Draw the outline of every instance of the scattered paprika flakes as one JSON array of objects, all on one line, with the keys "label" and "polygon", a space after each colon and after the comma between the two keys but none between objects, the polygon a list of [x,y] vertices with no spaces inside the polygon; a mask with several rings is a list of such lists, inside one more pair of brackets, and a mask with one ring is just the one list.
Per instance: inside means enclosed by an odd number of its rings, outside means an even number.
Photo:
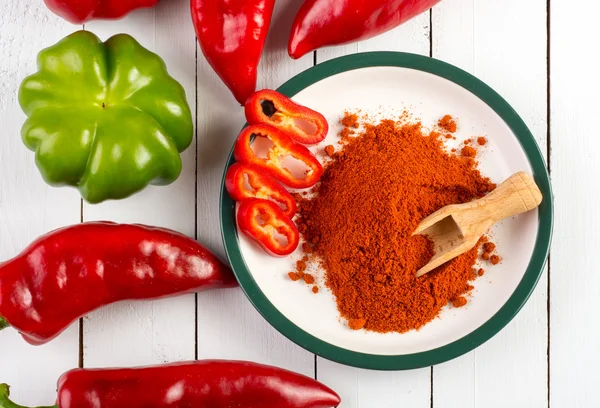
[{"label": "scattered paprika flakes", "polygon": [[492,255],[490,258],[490,260],[491,264],[495,265],[499,263],[501,259],[500,258],[498,255]]},{"label": "scattered paprika flakes", "polygon": [[335,149],[333,145],[326,145],[324,149],[326,155],[331,158],[334,154],[335,153]]},{"label": "scattered paprika flakes", "polygon": [[341,121],[341,124],[346,128],[358,128],[359,126],[358,119],[358,115],[354,113],[349,113],[347,111]]},{"label": "scattered paprika flakes", "polygon": [[304,274],[303,278],[305,283],[308,284],[312,284],[316,281],[315,280],[313,276],[314,275],[308,274]]},{"label": "scattered paprika flakes", "polygon": [[404,121],[383,120],[378,123],[362,123],[364,130],[348,141],[325,167],[323,175],[314,195],[300,200],[298,223],[305,241],[313,243],[311,259],[319,263],[324,273],[324,281],[335,297],[338,309],[350,328],[384,332],[404,332],[421,327],[436,317],[442,308],[472,290],[468,282],[478,276],[473,269],[480,250],[480,245],[422,277],[416,278],[416,271],[428,262],[433,254],[433,245],[428,237],[411,234],[422,219],[445,205],[468,202],[494,190],[494,185],[476,169],[476,162],[447,152],[444,145],[445,137],[436,132],[424,132],[420,123]]},{"label": "scattered paprika flakes", "polygon": [[300,277],[297,273],[293,272],[289,272],[288,275],[289,278],[293,281],[297,281],[301,278]]},{"label": "scattered paprika flakes", "polygon": [[349,128],[344,128],[340,133],[340,139],[339,144],[343,145],[347,143],[351,140],[352,140],[355,134],[355,132]]},{"label": "scattered paprika flakes", "polygon": [[300,277],[298,278],[303,279],[305,274],[305,273],[301,271],[297,271],[296,274]]},{"label": "scattered paprika flakes", "polygon": [[487,139],[485,137],[481,136],[477,138],[477,143],[481,146],[482,146],[486,145],[487,141]]},{"label": "scattered paprika flakes", "polygon": [[494,251],[496,247],[497,246],[493,243],[491,242],[487,242],[483,244],[483,250],[488,253],[490,253]]},{"label": "scattered paprika flakes", "polygon": [[453,307],[457,308],[465,306],[467,303],[467,299],[463,296],[459,296],[452,300],[452,303]]},{"label": "scattered paprika flakes", "polygon": [[461,152],[462,156],[469,157],[475,157],[477,152],[473,147],[469,146],[464,146],[461,150]]},{"label": "scattered paprika flakes", "polygon": [[313,252],[312,247],[310,244],[305,242],[305,243],[302,244],[302,251],[307,254],[311,254]]},{"label": "scattered paprika flakes", "polygon": [[481,259],[486,260],[486,261],[490,259],[490,253],[488,252],[483,252],[481,256]]},{"label": "scattered paprika flakes", "polygon": [[481,267],[478,271],[478,276],[483,276],[485,272],[486,271],[482,268]]},{"label": "scattered paprika flakes", "polygon": [[296,267],[297,271],[302,272],[306,271],[307,265],[305,260],[298,260],[296,263]]},{"label": "scattered paprika flakes", "polygon": [[466,139],[464,142],[465,145],[469,145],[471,143],[471,139]]},{"label": "scattered paprika flakes", "polygon": [[454,138],[453,137],[452,134],[449,133],[445,135],[445,138],[450,139]]},{"label": "scattered paprika flakes", "polygon": [[365,325],[366,323],[366,319],[362,318],[359,318],[355,319],[349,319],[348,321],[348,325],[350,329],[354,330],[358,330],[362,329]]},{"label": "scattered paprika flakes", "polygon": [[312,288],[312,292],[315,294],[317,294],[319,290],[320,289],[316,286],[313,286]]},{"label": "scattered paprika flakes", "polygon": [[457,128],[456,122],[454,120],[452,116],[447,114],[448,115],[444,115],[439,121],[437,125],[448,132],[452,133],[456,132]]}]

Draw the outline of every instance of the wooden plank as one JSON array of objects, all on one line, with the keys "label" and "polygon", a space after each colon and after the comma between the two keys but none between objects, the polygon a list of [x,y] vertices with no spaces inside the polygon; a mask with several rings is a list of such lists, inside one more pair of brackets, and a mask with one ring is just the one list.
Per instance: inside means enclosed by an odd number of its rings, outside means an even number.
[{"label": "wooden plank", "polygon": [[596,201],[600,162],[595,155],[600,150],[600,140],[597,136],[598,98],[600,87],[598,82],[597,55],[593,40],[597,37],[597,16],[600,11],[600,3],[587,1],[585,9],[578,9],[568,2],[551,1],[550,39],[551,131],[551,156],[552,176],[555,199],[555,223],[550,285],[550,406],[555,407],[590,407],[598,405],[596,368],[600,366],[600,329],[593,313],[600,308],[600,277],[595,259],[600,241],[599,224]]},{"label": "wooden plank", "polygon": [[[20,129],[25,118],[17,101],[17,90],[23,78],[36,71],[36,54],[43,48],[50,46],[72,31],[72,26],[50,13],[41,2],[25,2],[18,0],[4,0],[0,17],[0,175],[0,259],[5,260],[17,255],[35,238],[53,229],[79,222],[79,201],[77,192],[72,189],[50,187],[45,185],[34,163],[34,154],[26,149],[20,139]],[[0,333],[0,381],[10,384],[14,399],[24,405],[51,405],[56,397],[56,381],[62,372],[77,366],[79,350],[78,325],[74,324],[56,340],[44,346],[36,347],[27,344],[15,330],[8,328]]]},{"label": "wooden plank", "polygon": [[[232,289],[198,294],[198,358],[231,358],[251,360],[283,367],[312,376],[314,372],[314,356],[298,347],[278,333],[259,315],[239,289]],[[236,137],[244,122],[243,111],[208,64],[199,50],[198,61],[198,238],[223,255],[222,245],[220,236],[219,207],[220,184],[226,159]],[[275,88],[294,75],[312,66],[312,54],[295,62],[287,56],[286,43],[292,20],[299,3],[292,0],[280,0],[276,4],[268,42],[261,62],[258,87]]]},{"label": "wooden plank", "polygon": [[[84,322],[84,366],[113,366],[150,364],[193,359],[195,354],[195,298],[192,294],[176,298],[146,302],[126,302],[113,305],[91,314]],[[189,12],[189,3],[181,2],[162,2],[154,9],[137,11],[121,21],[90,22],[85,28],[95,33],[105,40],[110,36],[122,32],[130,33],[143,45],[163,58],[171,74],[184,86],[190,106],[195,111],[195,39]],[[184,170],[178,180],[169,186],[151,187],[128,199],[103,203],[99,205],[84,205],[83,220],[109,220],[127,223],[140,223],[170,228],[194,237],[195,207],[195,147],[193,142],[191,146],[182,156]]]},{"label": "wooden plank", "polygon": [[[502,94],[524,119],[533,133],[542,151],[546,151],[547,120],[546,79],[546,0],[537,0],[524,2],[516,0],[501,2],[474,2],[470,0],[446,0],[433,10],[433,56],[458,66],[476,75]],[[524,308],[510,324],[490,341],[474,351],[449,363],[434,367],[434,408],[462,407],[499,407],[512,406],[547,407],[547,358],[546,354],[547,332],[547,277],[545,273],[532,296]]]},{"label": "wooden plank", "polygon": [[[344,408],[381,407],[398,407],[405,406],[426,408],[430,406],[430,368],[400,372],[375,372],[347,367],[318,357],[317,364],[317,373],[318,379],[333,387],[341,395]],[[347,54],[359,52],[387,50],[388,51],[402,51],[428,55],[430,51],[429,32],[429,13],[424,13],[396,29],[375,38],[357,43],[322,49],[317,51],[317,61],[321,62]]]}]

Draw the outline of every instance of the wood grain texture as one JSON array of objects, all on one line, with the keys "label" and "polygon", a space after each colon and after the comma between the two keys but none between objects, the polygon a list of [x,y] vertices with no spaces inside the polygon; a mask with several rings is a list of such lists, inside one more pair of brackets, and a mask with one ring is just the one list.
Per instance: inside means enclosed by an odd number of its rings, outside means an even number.
[{"label": "wood grain texture", "polygon": [[[318,379],[333,387],[341,395],[343,402],[342,407],[347,408],[378,407],[410,407],[421,408],[430,407],[430,369],[426,368],[418,370],[399,372],[377,372],[347,367],[318,357],[317,364],[317,373]],[[399,27],[378,37],[358,43],[328,48],[317,51],[317,62],[321,62],[347,54],[360,52],[386,50],[391,51],[402,51],[428,55],[430,51],[429,32],[429,13],[427,12]]]},{"label": "wood grain texture", "polygon": [[[314,356],[289,341],[268,324],[257,312],[239,289],[206,292],[198,295],[198,358],[231,358],[251,360],[283,367],[312,376],[314,372]],[[243,110],[237,103],[198,50],[198,122],[197,126],[198,146],[198,237],[223,256],[223,251],[220,232],[219,205],[220,186],[226,159],[244,122]],[[276,4],[269,37],[259,68],[258,88],[275,88],[296,74],[312,66],[312,54],[295,62],[287,56],[287,38],[293,17],[300,4],[293,0],[279,0]]]},{"label": "wood grain texture", "polygon": [[[433,56],[458,66],[480,78],[506,98],[526,122],[536,139],[542,151],[546,152],[547,119],[546,110],[546,0],[523,1],[515,0],[502,2],[462,0],[445,0],[433,11]],[[547,407],[547,363],[546,359],[547,331],[547,275],[544,274],[531,298],[514,320],[490,341],[470,353],[453,361],[434,367],[434,408],[462,407]]]},{"label": "wood grain texture", "polygon": [[[195,296],[190,295],[157,301],[120,303],[109,306],[91,314],[84,321],[84,365],[88,367],[142,365],[193,359],[195,355]],[[137,11],[120,21],[103,21],[87,23],[85,27],[105,40],[117,33],[124,32],[132,35],[144,46],[161,56],[165,61],[170,74],[184,86],[191,109],[195,111],[195,39],[189,12],[189,2],[185,0],[172,0],[163,2],[153,9]],[[136,195],[125,200],[105,202],[99,205],[84,205],[83,220],[109,220],[126,223],[139,223],[160,226],[176,230],[193,237],[195,220],[195,142],[182,154],[183,170],[178,180],[169,186],[151,187]]]},{"label": "wood grain texture", "polygon": [[552,178],[555,197],[555,231],[551,258],[550,347],[550,407],[598,407],[598,385],[596,369],[600,366],[600,325],[594,314],[600,307],[600,276],[595,257],[600,241],[598,206],[595,202],[598,192],[600,169],[600,162],[596,156],[600,148],[600,140],[597,136],[597,123],[599,108],[598,56],[595,45],[600,7],[598,2],[585,2],[585,9],[578,9],[568,2],[551,1],[551,53],[550,57],[551,103],[551,158]]},{"label": "wood grain texture", "polygon": [[[17,93],[22,78],[36,71],[36,54],[43,48],[48,47],[70,32],[72,27],[47,11],[42,2],[25,2],[18,0],[3,0],[0,16],[0,243],[0,260],[6,260],[16,255],[38,236],[58,227],[79,222],[79,199],[76,190],[64,188],[51,188],[44,183],[35,165],[33,152],[28,151],[21,141],[20,129],[25,117],[18,104]],[[29,346],[15,330],[8,328],[0,333],[0,382],[8,382],[12,387],[12,394],[19,403],[28,405],[51,404],[56,398],[56,382],[61,373],[78,365],[78,328],[76,323],[53,342],[41,347]]]}]

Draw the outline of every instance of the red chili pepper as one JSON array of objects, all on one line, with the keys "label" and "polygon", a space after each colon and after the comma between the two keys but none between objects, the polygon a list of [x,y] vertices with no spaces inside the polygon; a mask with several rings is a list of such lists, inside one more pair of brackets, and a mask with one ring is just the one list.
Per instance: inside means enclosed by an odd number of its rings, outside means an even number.
[{"label": "red chili pepper", "polygon": [[315,144],[324,140],[328,132],[328,125],[327,121],[323,115],[313,110],[296,103],[289,98],[276,91],[264,89],[256,92],[246,101],[245,108],[245,113],[248,124],[266,123],[278,128],[284,132],[296,141],[305,144]]},{"label": "red chili pepper", "polygon": [[[234,145],[234,158],[241,163],[253,164],[265,170],[282,183],[293,188],[308,188],[317,183],[323,172],[322,166],[316,157],[304,146],[295,142],[288,136],[278,129],[266,124],[254,124],[243,129]],[[261,138],[268,138],[273,145],[269,149],[265,158],[258,156],[251,147],[252,137]],[[295,176],[293,172],[284,165],[283,160],[287,155],[303,163],[307,168],[303,176],[299,178]]]},{"label": "red chili pepper", "polygon": [[[331,389],[311,378],[280,368],[241,361],[206,360],[130,369],[75,369],[64,373],[58,381],[57,404],[53,408],[80,408],[84,407],[125,408],[137,407],[160,408],[174,407],[225,408],[239,407],[248,408],[330,408],[340,404],[340,397]],[[9,387],[5,384],[0,384],[0,408],[24,408],[13,403],[9,398]]]},{"label": "red chili pepper", "polygon": [[159,0],[44,0],[48,8],[58,15],[75,24],[81,24],[90,20],[97,19],[115,19],[122,18],[131,11],[138,8],[145,8],[155,6]]},{"label": "red chili pepper", "polygon": [[358,41],[373,37],[394,28],[437,4],[441,0],[335,0],[306,0],[300,8],[294,20],[288,46],[289,55],[295,59],[324,46],[336,45]]},{"label": "red chili pepper", "polygon": [[273,11],[275,0],[246,0],[240,1],[218,0],[191,0],[192,17],[196,32],[202,51],[208,62],[231,91],[240,104],[244,104],[246,99],[256,90],[257,68],[264,46]]},{"label": "red chili pepper", "polygon": [[288,191],[272,177],[264,171],[254,165],[235,163],[227,170],[225,185],[228,192],[233,200],[240,202],[247,198],[252,198],[269,199],[282,205],[284,213],[290,218],[294,216],[297,208],[296,201]]},{"label": "red chili pepper", "polygon": [[122,225],[105,222],[94,222],[81,224],[53,231],[34,242],[18,256],[0,265],[0,329],[9,324],[19,331],[27,342],[37,345],[50,341],[80,317],[103,305],[122,300],[158,298],[213,288],[236,286],[236,281],[230,269],[207,249],[196,241],[175,231],[138,225]]},{"label": "red chili pepper", "polygon": [[266,251],[276,256],[285,256],[291,254],[298,247],[299,239],[299,233],[297,228],[293,222],[281,209],[278,205],[271,201],[264,200],[253,198],[249,198],[242,201],[239,206],[237,214],[237,222],[241,231],[260,245]]}]

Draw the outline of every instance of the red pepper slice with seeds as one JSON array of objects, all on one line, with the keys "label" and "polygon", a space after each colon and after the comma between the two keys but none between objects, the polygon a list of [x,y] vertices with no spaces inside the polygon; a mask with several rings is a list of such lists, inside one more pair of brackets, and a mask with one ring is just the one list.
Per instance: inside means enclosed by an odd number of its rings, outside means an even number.
[{"label": "red pepper slice with seeds", "polygon": [[247,198],[240,203],[237,214],[237,222],[241,231],[261,246],[264,250],[273,255],[278,256],[285,256],[290,254],[295,251],[299,243],[299,233],[297,228],[293,222],[283,211],[277,204],[271,201],[254,198]]},{"label": "red pepper slice with seeds", "polygon": [[276,127],[287,134],[297,142],[305,144],[315,144],[320,142],[326,138],[328,131],[328,122],[322,114],[304,106],[300,105],[278,92],[271,90],[266,89],[255,92],[245,103],[245,113],[248,124],[266,123]]},{"label": "red pepper slice with seeds", "polygon": [[230,197],[234,200],[240,202],[247,198],[253,198],[268,199],[278,203],[288,217],[293,217],[296,212],[297,207],[296,202],[290,193],[270,175],[261,169],[253,165],[247,164],[234,163],[227,171],[225,185]]},{"label": "red pepper slice with seeds", "polygon": [[[308,188],[317,183],[323,172],[322,166],[316,157],[304,146],[295,142],[281,130],[266,124],[254,124],[243,129],[238,138],[234,147],[234,156],[237,162],[251,164],[265,170],[276,179],[289,187],[296,188]],[[253,138],[267,138],[272,144],[266,153],[266,157],[259,156],[251,147]],[[301,177],[296,177],[295,172],[287,168],[283,161],[286,155],[301,162],[305,165],[306,169]]]}]

